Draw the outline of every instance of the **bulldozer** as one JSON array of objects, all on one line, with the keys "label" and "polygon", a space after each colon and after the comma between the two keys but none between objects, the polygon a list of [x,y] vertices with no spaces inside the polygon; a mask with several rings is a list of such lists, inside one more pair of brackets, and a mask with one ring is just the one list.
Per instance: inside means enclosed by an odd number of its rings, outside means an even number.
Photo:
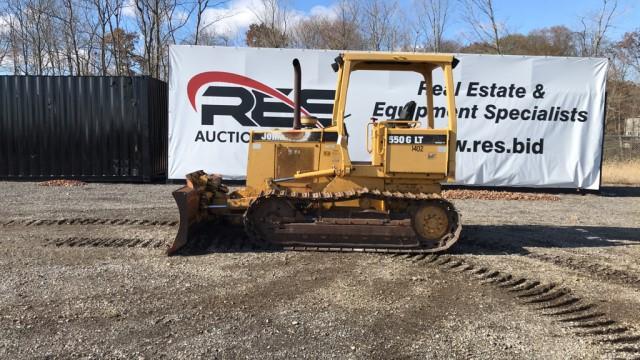
[{"label": "bulldozer", "polygon": [[[338,75],[331,124],[323,128],[314,116],[301,116],[301,64],[294,58],[293,119],[292,128],[250,132],[246,186],[230,189],[224,184],[221,176],[198,171],[186,175],[186,185],[173,192],[180,218],[178,233],[167,251],[169,255],[176,254],[199,233],[208,232],[213,236],[230,227],[242,227],[252,244],[262,247],[295,250],[428,253],[441,252],[451,247],[460,238],[461,226],[460,215],[452,203],[441,197],[441,183],[455,180],[456,131],[457,125],[453,75],[458,59],[448,54],[345,52],[336,57],[331,66]],[[416,102],[410,101],[391,119],[371,118],[366,127],[368,161],[352,161],[348,149],[349,136],[345,122],[346,101],[352,72],[363,71],[414,72],[422,76],[426,86],[426,113],[424,125],[416,119]],[[434,116],[433,72],[441,70],[444,78],[446,116],[446,127],[436,128]]]}]

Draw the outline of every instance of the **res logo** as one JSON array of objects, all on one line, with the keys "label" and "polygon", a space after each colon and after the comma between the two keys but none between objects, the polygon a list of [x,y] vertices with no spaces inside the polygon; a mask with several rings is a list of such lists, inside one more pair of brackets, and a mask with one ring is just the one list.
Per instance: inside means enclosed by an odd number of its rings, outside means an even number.
[{"label": "res logo", "polygon": [[[287,96],[292,92],[292,89],[284,88],[274,89],[263,83],[241,75],[227,72],[214,71],[199,73],[190,79],[187,86],[187,96],[192,107],[197,113],[196,95],[204,85],[216,83],[207,88],[201,97],[236,99],[233,103],[239,103],[235,105],[211,104],[201,104],[201,125],[213,125],[217,118],[228,117],[235,119],[241,126],[275,127],[284,128],[292,126],[294,102]],[[322,126],[330,125],[335,91],[331,90],[303,89],[301,93],[301,113],[308,116],[312,114],[317,117]]]}]

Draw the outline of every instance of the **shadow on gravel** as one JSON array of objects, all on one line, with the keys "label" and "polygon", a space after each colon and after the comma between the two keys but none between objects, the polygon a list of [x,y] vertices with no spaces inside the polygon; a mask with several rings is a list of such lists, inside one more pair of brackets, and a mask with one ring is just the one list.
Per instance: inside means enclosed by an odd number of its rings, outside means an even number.
[{"label": "shadow on gravel", "polygon": [[463,227],[462,237],[451,251],[452,253],[485,255],[496,254],[528,254],[529,252],[526,248],[534,247],[541,248],[571,248],[594,247],[607,247],[627,245],[640,245],[640,229],[636,228],[607,227],[595,226],[558,226],[536,225],[467,225]]},{"label": "shadow on gravel", "polygon": [[[526,248],[562,248],[609,247],[627,245],[640,245],[640,229],[630,228],[591,226],[558,226],[536,225],[464,225],[462,233],[462,237],[448,253],[457,254],[492,255],[500,254],[502,255],[517,254],[525,255],[530,253]],[[255,244],[248,239],[242,228],[227,227],[221,229],[217,227],[217,233],[212,231],[204,231],[191,239],[187,245],[179,250],[175,255],[180,256],[195,256],[216,253],[273,252],[286,251],[276,247],[262,247]]]},{"label": "shadow on gravel", "polygon": [[187,244],[176,252],[173,256],[194,256],[205,255],[215,253],[234,253],[257,252],[279,252],[284,250],[273,247],[260,247],[249,240],[242,227],[226,226],[218,226],[212,225],[202,227],[197,233],[192,235]]},{"label": "shadow on gravel", "polygon": [[602,186],[600,192],[600,196],[611,197],[640,197],[640,186]]}]

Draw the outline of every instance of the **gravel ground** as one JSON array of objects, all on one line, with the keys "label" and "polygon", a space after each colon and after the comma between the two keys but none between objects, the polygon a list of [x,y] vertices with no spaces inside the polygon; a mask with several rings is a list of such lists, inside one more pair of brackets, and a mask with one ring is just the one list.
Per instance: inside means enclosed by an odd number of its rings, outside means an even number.
[{"label": "gravel ground", "polygon": [[[166,258],[163,250],[175,234],[177,215],[170,193],[176,185],[90,184],[78,187],[41,187],[33,183],[0,182],[0,272],[0,358],[9,358],[379,358],[634,358],[640,356],[640,263],[640,188],[607,187],[601,196],[560,195],[560,201],[454,200],[461,212],[464,226],[463,239],[445,256],[423,259],[364,254],[281,252],[209,252],[201,255]],[[111,219],[117,224],[79,223],[41,224],[30,219]],[[541,283],[528,294],[506,284],[522,277],[522,287],[534,282]],[[565,297],[552,298],[558,288],[576,300],[575,305],[564,305]],[[543,286],[556,286],[551,292],[529,295]],[[589,313],[574,311],[584,304],[594,307]],[[583,321],[575,318],[599,315]]]}]

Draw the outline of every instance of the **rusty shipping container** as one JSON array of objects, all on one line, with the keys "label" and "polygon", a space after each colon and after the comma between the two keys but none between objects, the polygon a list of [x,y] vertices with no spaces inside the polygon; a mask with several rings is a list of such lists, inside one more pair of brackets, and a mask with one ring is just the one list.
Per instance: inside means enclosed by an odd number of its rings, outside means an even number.
[{"label": "rusty shipping container", "polygon": [[60,178],[94,181],[126,181],[145,182],[166,179],[167,165],[167,134],[168,120],[167,83],[148,77],[68,76],[0,76],[0,179],[19,180],[36,180]]}]

